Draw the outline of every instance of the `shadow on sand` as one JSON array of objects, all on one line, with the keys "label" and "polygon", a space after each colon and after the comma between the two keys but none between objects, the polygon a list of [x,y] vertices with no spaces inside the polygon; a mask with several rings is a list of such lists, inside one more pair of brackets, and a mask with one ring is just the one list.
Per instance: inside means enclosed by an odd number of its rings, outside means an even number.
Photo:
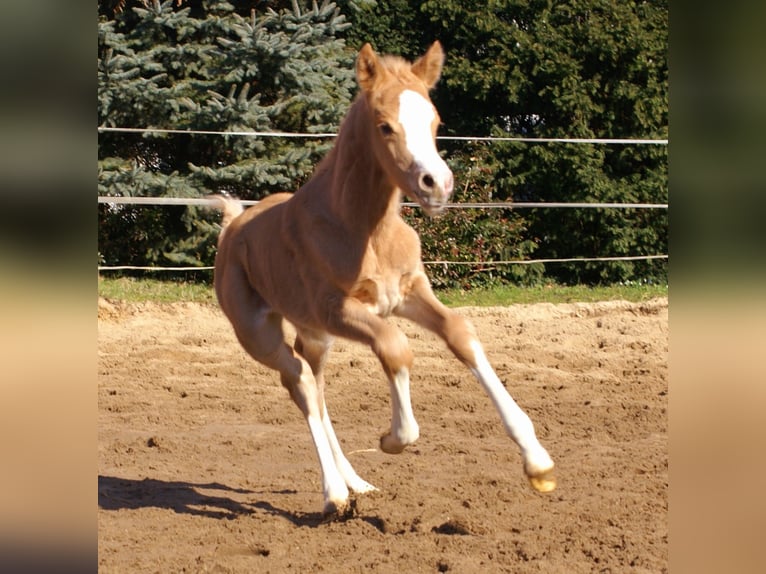
[{"label": "shadow on sand", "polygon": [[[218,519],[233,519],[240,516],[264,513],[283,518],[299,527],[316,527],[328,522],[348,519],[353,515],[326,517],[320,512],[311,513],[290,511],[278,507],[267,501],[241,502],[234,499],[234,495],[256,495],[260,494],[285,495],[297,494],[296,490],[289,489],[265,492],[234,488],[218,483],[194,483],[179,481],[166,481],[149,478],[140,479],[131,479],[99,475],[98,480],[98,504],[101,509],[114,511],[124,509],[132,510],[151,507],[172,510],[179,513]],[[207,494],[200,491],[216,491],[218,494]]]}]

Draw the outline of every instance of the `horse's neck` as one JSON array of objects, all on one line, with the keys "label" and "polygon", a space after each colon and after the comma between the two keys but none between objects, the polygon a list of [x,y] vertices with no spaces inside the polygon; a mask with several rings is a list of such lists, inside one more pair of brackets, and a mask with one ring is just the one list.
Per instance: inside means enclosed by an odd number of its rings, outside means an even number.
[{"label": "horse's neck", "polygon": [[401,191],[389,181],[383,170],[378,164],[371,146],[370,122],[367,117],[366,102],[361,98],[357,98],[344,121],[334,148],[327,160],[329,201],[333,210],[347,226],[371,235],[390,217],[397,217],[400,209]]}]

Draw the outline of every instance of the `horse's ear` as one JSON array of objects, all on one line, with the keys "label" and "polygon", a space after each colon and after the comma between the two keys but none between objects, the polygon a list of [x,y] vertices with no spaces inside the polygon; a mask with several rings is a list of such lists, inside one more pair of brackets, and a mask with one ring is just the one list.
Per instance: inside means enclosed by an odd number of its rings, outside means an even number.
[{"label": "horse's ear", "polygon": [[365,91],[370,91],[375,83],[381,72],[378,58],[371,46],[370,43],[366,43],[359,52],[356,62],[356,75],[359,86]]},{"label": "horse's ear", "polygon": [[445,55],[441,44],[437,39],[429,48],[424,55],[415,62],[412,66],[413,73],[423,81],[429,89],[433,88],[439,79],[444,61]]}]

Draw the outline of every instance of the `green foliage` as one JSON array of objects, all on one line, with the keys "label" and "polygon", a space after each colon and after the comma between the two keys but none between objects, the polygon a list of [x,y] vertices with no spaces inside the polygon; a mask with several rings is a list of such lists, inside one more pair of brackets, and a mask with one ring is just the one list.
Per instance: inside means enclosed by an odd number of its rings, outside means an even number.
[{"label": "green foliage", "polygon": [[[520,265],[498,264],[497,261],[515,261],[529,259],[538,246],[525,238],[526,222],[520,215],[507,208],[471,208],[449,209],[440,217],[430,218],[417,208],[404,207],[403,216],[421,235],[424,261],[430,262],[446,260],[459,263],[452,265],[429,265],[428,270],[433,285],[438,288],[470,288],[507,282],[529,285],[537,283],[541,280],[543,267],[538,264]],[[462,187],[456,190],[454,201],[460,203],[492,203],[495,188],[493,182],[499,170],[492,162],[487,144],[473,146],[473,154],[458,155],[449,162],[455,173],[463,174]]]},{"label": "green foliage", "polygon": [[436,38],[431,36],[422,28],[423,20],[418,4],[407,0],[372,1],[368,0],[364,2],[357,2],[346,12],[352,25],[346,33],[347,43],[358,51],[366,42],[370,42],[375,50],[381,53],[398,55],[411,60],[421,55],[426,47]]},{"label": "green foliage", "polygon": [[173,280],[143,277],[139,279],[128,277],[119,277],[115,278],[99,276],[98,291],[99,296],[111,300],[133,302],[191,302],[215,304],[216,298],[211,282],[186,280]]},{"label": "green foliage", "polygon": [[[374,44],[388,47],[392,38],[398,53],[413,57],[437,37],[444,44],[447,58],[442,78],[433,95],[444,124],[445,135],[482,135],[559,138],[634,138],[663,139],[668,137],[667,1],[567,0],[553,3],[546,0],[429,0],[416,7],[404,2],[379,3],[352,16],[351,38],[368,36]],[[659,146],[619,146],[493,143],[483,157],[493,169],[492,197],[498,200],[564,202],[668,202],[667,149]],[[665,211],[565,210],[525,211],[519,240],[535,247],[536,258],[557,258],[667,254],[668,217]],[[565,283],[604,283],[639,279],[663,282],[667,276],[666,261],[547,264],[544,275]],[[442,145],[457,166],[471,165],[466,159],[476,152],[459,144]],[[468,174],[458,168],[455,172],[457,187]]]},{"label": "green foliage", "polygon": [[[239,15],[232,4],[219,0],[208,0],[178,7],[174,0],[127,7],[112,19],[99,19],[98,116],[99,126],[168,128],[177,130],[323,132],[335,131],[350,102],[353,85],[350,56],[337,35],[349,26],[333,3],[314,4],[307,10],[294,1],[290,10],[254,12],[248,17]],[[229,193],[245,199],[257,199],[272,192],[297,189],[332,142],[317,140],[148,133],[144,135],[106,132],[99,135],[99,195],[195,197],[212,193]],[[214,253],[216,213],[192,208],[101,207],[99,211],[99,251],[106,264],[210,264]]]},{"label": "green foliage", "polygon": [[506,283],[495,286],[486,286],[469,290],[449,289],[437,291],[437,295],[442,302],[450,307],[467,306],[504,306],[516,304],[555,303],[581,303],[615,300],[638,302],[659,298],[668,297],[668,285],[618,284],[603,286],[567,286],[549,283],[526,287],[520,287]]},{"label": "green foliage", "polygon": [[[335,131],[355,91],[351,65],[357,49],[369,40],[378,51],[416,58],[436,38],[444,44],[447,58],[442,77],[433,94],[446,135],[663,139],[668,137],[668,0],[489,0],[427,0],[423,2],[351,0],[307,7],[296,0],[258,2],[207,0],[104,0],[99,3],[99,125],[224,130]],[[405,216],[421,232],[425,260],[481,261],[483,265],[429,266],[435,285],[465,288],[504,282],[532,285],[545,282],[597,284],[634,281],[666,283],[667,261],[648,261],[501,265],[492,262],[505,260],[667,254],[668,216],[665,210],[547,209],[523,210],[451,210],[433,221],[405,208]],[[108,195],[198,196],[211,192],[227,192],[253,200],[275,191],[297,189],[332,143],[326,140],[103,133],[99,137],[99,194]],[[456,176],[456,201],[668,202],[667,148],[663,146],[440,142]],[[103,263],[211,263],[213,254],[216,216],[196,209],[99,206],[99,254]]]}]

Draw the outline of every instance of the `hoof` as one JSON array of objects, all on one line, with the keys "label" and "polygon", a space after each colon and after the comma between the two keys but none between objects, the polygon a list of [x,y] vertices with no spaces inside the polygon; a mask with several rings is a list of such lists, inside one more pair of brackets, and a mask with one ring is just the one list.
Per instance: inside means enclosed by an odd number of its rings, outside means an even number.
[{"label": "hoof", "polygon": [[341,515],[345,512],[348,507],[348,501],[340,502],[342,501],[327,501],[324,506],[322,513],[324,518],[332,518],[336,516]]},{"label": "hoof", "polygon": [[354,499],[350,499],[342,503],[340,502],[330,501],[326,502],[322,514],[323,522],[345,521],[356,516],[357,514],[356,502]]},{"label": "hoof", "polygon": [[380,437],[380,447],[382,451],[388,454],[400,454],[405,449],[406,445],[401,442],[396,440],[391,434],[387,434]]},{"label": "hoof", "polygon": [[535,490],[542,493],[554,491],[557,485],[555,477],[553,475],[553,469],[551,469],[535,476],[528,476],[530,483]]}]

